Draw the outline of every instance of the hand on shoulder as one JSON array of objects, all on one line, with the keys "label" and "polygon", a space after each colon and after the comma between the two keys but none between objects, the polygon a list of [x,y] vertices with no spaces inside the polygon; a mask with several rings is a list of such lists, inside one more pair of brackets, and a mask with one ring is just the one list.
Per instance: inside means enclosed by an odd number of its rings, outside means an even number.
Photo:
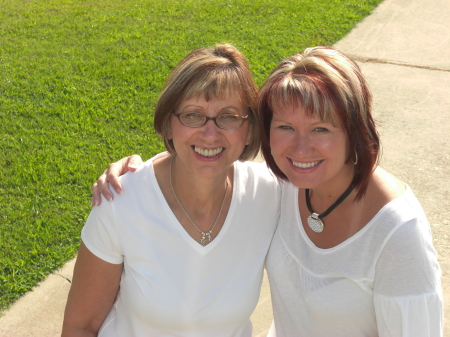
[{"label": "hand on shoulder", "polygon": [[92,186],[92,193],[91,206],[99,206],[101,203],[101,194],[109,201],[113,201],[113,195],[110,189],[109,183],[119,195],[122,191],[122,187],[118,177],[130,171],[136,171],[138,167],[142,164],[142,158],[138,155],[133,155],[128,157],[123,158],[117,162],[109,165],[109,166]]}]

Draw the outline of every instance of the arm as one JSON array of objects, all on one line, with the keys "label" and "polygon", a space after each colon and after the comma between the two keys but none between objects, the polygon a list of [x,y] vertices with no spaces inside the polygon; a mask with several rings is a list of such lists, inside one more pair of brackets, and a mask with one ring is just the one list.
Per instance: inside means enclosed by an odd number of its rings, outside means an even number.
[{"label": "arm", "polygon": [[110,190],[108,183],[113,187],[115,191],[119,194],[122,192],[122,187],[118,178],[120,176],[130,171],[135,172],[141,163],[142,165],[142,158],[138,155],[134,155],[127,157],[123,158],[117,162],[110,164],[107,170],[104,171],[102,175],[98,178],[97,182],[93,184],[92,189],[92,195],[91,206],[97,206],[101,204],[101,193],[109,201],[113,201],[113,195]]},{"label": "arm", "polygon": [[420,219],[414,219],[401,226],[386,243],[385,247],[377,263],[374,287],[374,302],[379,336],[420,337],[442,337],[443,313],[442,293],[440,281],[441,272],[433,245],[428,223],[424,217]]},{"label": "arm", "polygon": [[[92,193],[91,206],[99,206],[101,203],[101,194],[109,201],[113,201],[113,195],[111,192],[109,185],[110,184],[118,194],[121,194],[122,188],[120,181],[118,177],[128,172],[135,172],[143,162],[139,155],[131,155],[133,156],[126,157],[116,162],[109,165],[108,169],[104,171],[102,175],[98,178],[97,182],[92,185]],[[154,157],[155,160],[170,156],[169,152],[162,152]]]},{"label": "arm", "polygon": [[74,271],[73,279],[65,310],[62,333],[61,337],[78,337],[97,336],[98,331],[111,308],[118,292],[123,266],[123,264],[112,264],[102,260],[89,251],[82,242],[79,249]]}]

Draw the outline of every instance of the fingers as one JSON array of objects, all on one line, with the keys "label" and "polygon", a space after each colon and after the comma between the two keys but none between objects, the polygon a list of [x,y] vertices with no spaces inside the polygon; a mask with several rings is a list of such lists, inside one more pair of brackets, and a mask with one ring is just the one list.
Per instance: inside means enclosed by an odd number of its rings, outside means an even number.
[{"label": "fingers", "polygon": [[122,159],[127,159],[126,163],[128,171],[136,171],[137,169],[143,162],[140,156],[138,155],[133,155]]},{"label": "fingers", "polygon": [[128,168],[125,163],[126,157],[117,162],[109,165],[108,169],[104,172],[105,178],[100,180],[101,176],[97,182],[100,186],[100,190],[104,197],[109,201],[113,200],[113,195],[110,190],[108,183],[110,184],[112,188],[116,191],[117,195],[122,193],[122,187],[120,181],[118,177],[128,172]]},{"label": "fingers", "polygon": [[[134,172],[142,163],[142,158],[138,155],[134,155],[120,159],[118,162],[117,162],[110,165],[108,169],[105,172],[105,181],[101,180],[100,183],[101,183],[100,190],[103,195],[108,201],[112,200],[113,196],[109,188],[108,183],[113,187],[117,194],[121,194],[123,190],[119,178],[119,176],[123,175],[129,171]],[[99,183],[99,181],[96,182]]]},{"label": "fingers", "polygon": [[[98,206],[100,205],[102,200],[101,195],[102,194],[106,200],[111,201],[113,200],[113,195],[108,184],[107,174],[107,170],[105,170],[103,174],[98,178],[97,182],[93,184],[92,189],[92,194],[91,205],[94,206]],[[114,165],[113,163],[109,166]],[[115,191],[120,194],[117,190]]]},{"label": "fingers", "polygon": [[101,204],[101,200],[100,191],[98,187],[97,182],[92,185],[92,193],[91,202],[91,206],[98,206]]},{"label": "fingers", "polygon": [[117,194],[121,194],[123,190],[120,181],[119,177],[129,171],[135,172],[140,165],[141,165],[143,161],[139,155],[134,155],[127,157],[123,158],[115,163],[110,164],[107,170],[104,171],[102,175],[98,178],[97,182],[93,184],[92,189],[92,193],[91,206],[97,206],[101,204],[101,194],[107,201],[112,201],[114,196],[110,188],[111,186]]}]

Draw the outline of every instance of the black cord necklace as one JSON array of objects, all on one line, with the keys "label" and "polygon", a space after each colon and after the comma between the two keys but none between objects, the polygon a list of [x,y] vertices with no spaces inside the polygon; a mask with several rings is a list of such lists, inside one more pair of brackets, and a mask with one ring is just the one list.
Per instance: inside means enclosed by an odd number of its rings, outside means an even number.
[{"label": "black cord necklace", "polygon": [[328,215],[332,211],[351,193],[353,189],[352,183],[347,189],[326,211],[319,215],[313,211],[310,202],[309,193],[309,189],[305,189],[305,193],[306,203],[308,210],[312,213],[307,219],[308,226],[316,233],[320,233],[324,230],[324,225],[321,219]]}]

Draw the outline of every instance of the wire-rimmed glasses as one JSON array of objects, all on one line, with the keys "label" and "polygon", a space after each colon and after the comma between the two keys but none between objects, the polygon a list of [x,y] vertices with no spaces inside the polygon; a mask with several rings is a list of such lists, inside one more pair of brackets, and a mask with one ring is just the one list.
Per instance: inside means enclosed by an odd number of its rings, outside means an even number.
[{"label": "wire-rimmed glasses", "polygon": [[208,120],[213,120],[217,127],[228,130],[231,129],[238,129],[248,117],[250,115],[242,116],[236,114],[226,113],[221,114],[215,117],[209,117],[199,112],[188,112],[176,113],[174,110],[173,113],[178,118],[182,125],[195,128],[201,127],[206,124]]}]

